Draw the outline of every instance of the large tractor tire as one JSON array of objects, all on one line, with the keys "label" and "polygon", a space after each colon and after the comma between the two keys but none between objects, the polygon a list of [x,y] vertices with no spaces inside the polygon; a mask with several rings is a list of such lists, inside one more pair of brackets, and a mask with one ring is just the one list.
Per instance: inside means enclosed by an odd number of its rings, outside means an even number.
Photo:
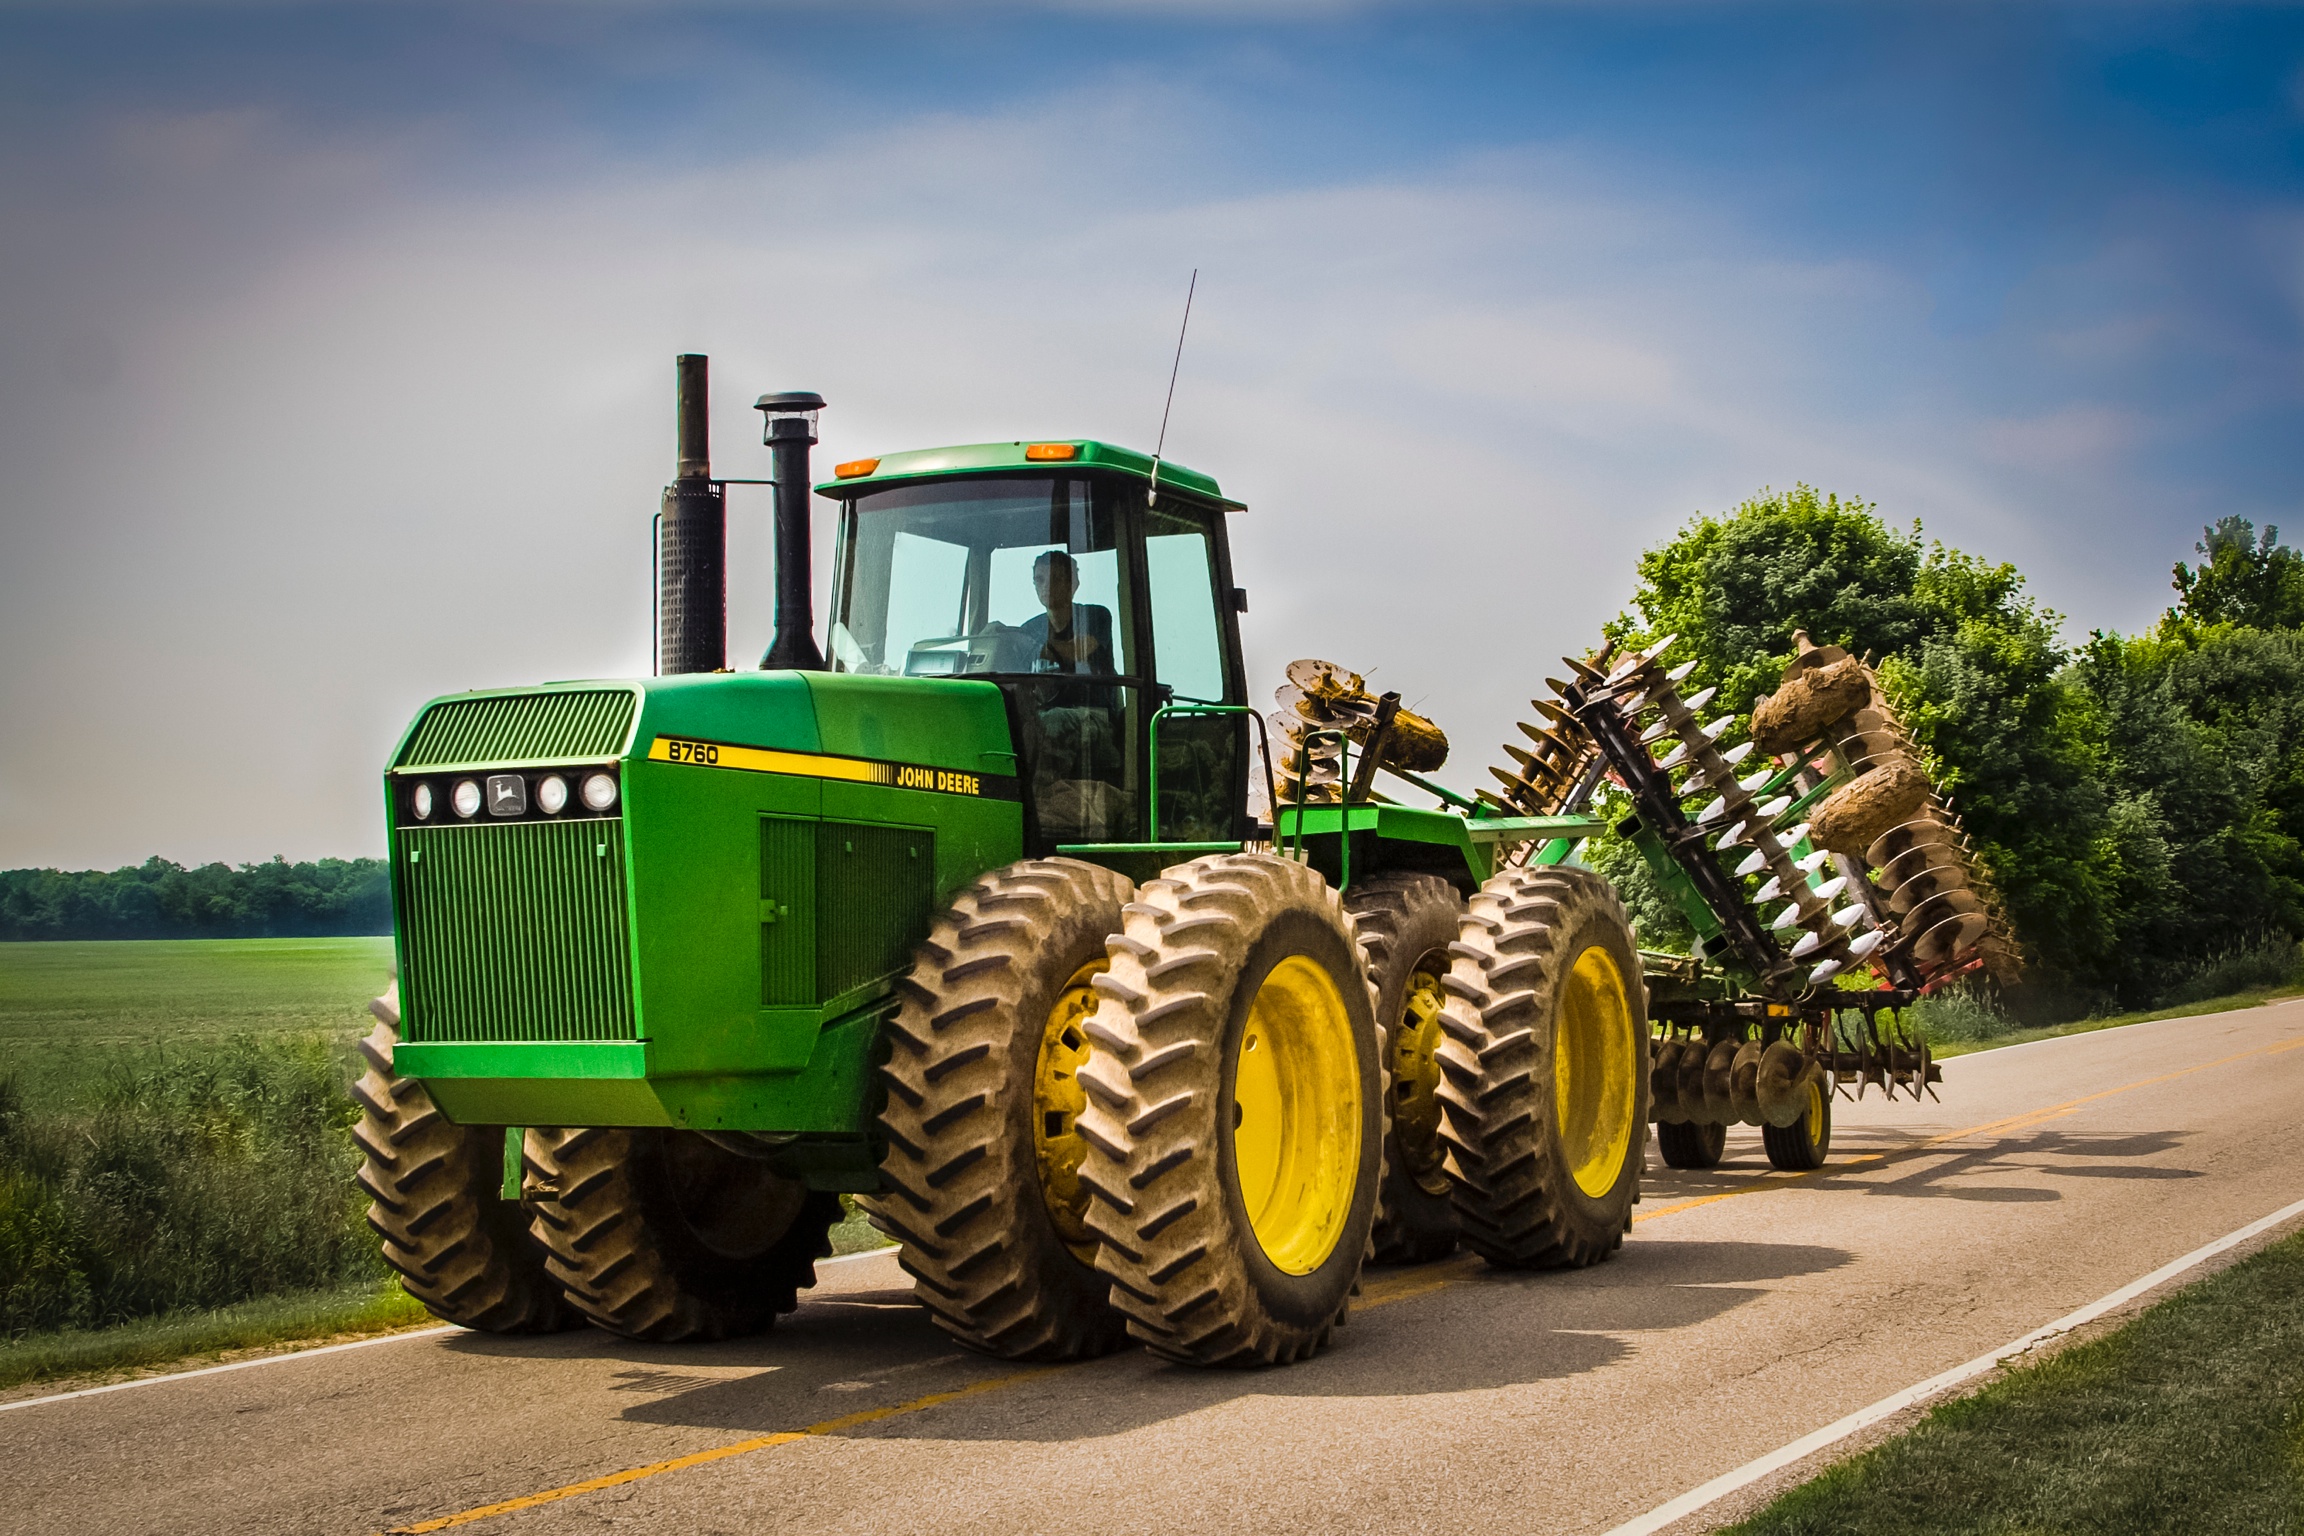
[{"label": "large tractor tire", "polygon": [[1420,1263],[1446,1256],[1458,1245],[1458,1229],[1440,1137],[1438,1050],[1442,985],[1451,965],[1449,949],[1457,940],[1464,904],[1452,885],[1435,875],[1410,873],[1381,875],[1352,886],[1343,897],[1366,958],[1389,1079],[1386,1121],[1385,1167],[1374,1237],[1375,1263]]},{"label": "large tractor tire", "polygon": [[1081,1074],[1089,1105],[1079,1124],[1088,1149],[1080,1174],[1092,1196],[1087,1221],[1099,1238],[1097,1261],[1132,1334],[1161,1356],[1202,1365],[1249,1366],[1291,1362],[1318,1352],[1343,1321],[1369,1251],[1383,1171],[1382,1044],[1353,927],[1337,894],[1308,866],[1269,854],[1215,855],[1172,868],[1139,890],[1109,948],[1110,970],[1093,982],[1102,1002],[1087,1028],[1096,1050]]},{"label": "large tractor tire", "polygon": [[1064,858],[1021,862],[984,875],[937,919],[901,989],[901,1004],[887,1028],[884,1193],[863,1201],[875,1225],[902,1244],[898,1260],[915,1279],[915,1294],[943,1329],[970,1347],[1006,1358],[1061,1361],[1106,1353],[1126,1343],[1125,1322],[1109,1303],[1110,1284],[1094,1267],[1096,1240],[1085,1221],[1088,1197],[1078,1175],[1086,1149],[1077,1124],[1085,1101],[1078,1074],[1091,1052],[1085,1026],[1097,1005],[1089,982],[1107,966],[1106,939],[1120,930],[1132,883],[1112,871]]},{"label": "large tractor tire", "polygon": [[1644,1163],[1649,1089],[1649,1036],[1641,965],[1629,923],[1608,881],[1587,869],[1556,867],[1510,870],[1487,881],[1470,901],[1447,985],[1441,1049],[1443,1130],[1465,1242],[1493,1265],[1511,1268],[1583,1266],[1604,1258],[1622,1244]]},{"label": "large tractor tire", "polygon": [[588,1127],[572,1129],[532,1128],[525,1134],[524,1189],[535,1212],[531,1233],[547,1252],[546,1266],[575,1308],[597,1325],[622,1336],[646,1341],[713,1340],[761,1332],[798,1305],[798,1291],[815,1284],[814,1260],[830,1255],[829,1228],[841,1218],[837,1195],[816,1192],[692,1131]]},{"label": "large tractor tire", "polygon": [[1821,1080],[1811,1080],[1807,1087],[1808,1103],[1804,1113],[1790,1124],[1782,1127],[1766,1124],[1762,1126],[1763,1144],[1770,1162],[1777,1169],[1790,1172],[1811,1172],[1825,1167],[1830,1145],[1832,1122],[1832,1094]]},{"label": "large tractor tire", "polygon": [[580,1325],[527,1235],[527,1212],[520,1202],[502,1199],[504,1129],[457,1126],[440,1111],[420,1081],[396,1075],[392,1066],[399,1020],[396,986],[371,1006],[379,1022],[358,1047],[367,1067],[351,1091],[361,1113],[353,1133],[364,1157],[356,1178],[373,1200],[366,1218],[382,1240],[383,1258],[400,1275],[403,1288],[443,1321],[490,1333],[538,1333]]}]

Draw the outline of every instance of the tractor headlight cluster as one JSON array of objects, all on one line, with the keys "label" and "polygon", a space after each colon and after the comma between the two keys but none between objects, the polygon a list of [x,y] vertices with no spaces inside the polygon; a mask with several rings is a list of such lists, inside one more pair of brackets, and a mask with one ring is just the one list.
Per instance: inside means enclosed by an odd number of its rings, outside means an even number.
[{"label": "tractor headlight cluster", "polygon": [[405,825],[436,824],[453,811],[455,821],[515,822],[548,819],[608,818],[617,815],[621,794],[620,779],[613,765],[594,767],[539,769],[415,777],[401,779],[395,792],[399,816]]}]

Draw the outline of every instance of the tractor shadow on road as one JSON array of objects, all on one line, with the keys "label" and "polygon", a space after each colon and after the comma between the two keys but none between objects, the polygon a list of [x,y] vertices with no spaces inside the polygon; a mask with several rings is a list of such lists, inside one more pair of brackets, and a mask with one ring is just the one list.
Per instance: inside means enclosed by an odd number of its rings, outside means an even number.
[{"label": "tractor shadow on road", "polygon": [[2062,1199],[2060,1191],[2034,1180],[2042,1177],[2170,1181],[2205,1177],[2203,1170],[2156,1165],[2146,1161],[2178,1150],[2190,1137],[2181,1131],[2094,1134],[2069,1131],[2050,1123],[1991,1137],[1932,1143],[1923,1138],[1875,1130],[1834,1143],[1834,1160],[1817,1173],[1790,1175],[1772,1171],[1756,1144],[1745,1147],[1732,1138],[1729,1156],[1709,1170],[1650,1169],[1645,1186],[1648,1200],[1660,1204],[1763,1188],[1799,1188],[1901,1198],[1941,1198],[1987,1203],[2047,1203]]},{"label": "tractor shadow on road", "polygon": [[[1382,1398],[1491,1391],[1600,1370],[1627,1357],[1636,1346],[1626,1335],[1700,1325],[1766,1293],[1767,1283],[1836,1269],[1852,1257],[1838,1248],[1789,1244],[1695,1241],[1627,1246],[1610,1262],[1587,1270],[1519,1273],[1490,1270],[1468,1255],[1418,1267],[1372,1270],[1352,1320],[1325,1354],[1289,1368],[1216,1372],[1172,1365],[1136,1349],[1052,1372],[1042,1381],[930,1412],[858,1424],[853,1432],[896,1438],[1062,1442],[1118,1435],[1248,1398]],[[657,1371],[673,1390],[624,1410],[626,1420],[757,1434],[787,1430],[1029,1369],[960,1354],[901,1289],[846,1292],[809,1303],[767,1339],[683,1356],[702,1365],[736,1348],[776,1369],[729,1380],[683,1380],[682,1352],[628,1346],[617,1357]]]}]

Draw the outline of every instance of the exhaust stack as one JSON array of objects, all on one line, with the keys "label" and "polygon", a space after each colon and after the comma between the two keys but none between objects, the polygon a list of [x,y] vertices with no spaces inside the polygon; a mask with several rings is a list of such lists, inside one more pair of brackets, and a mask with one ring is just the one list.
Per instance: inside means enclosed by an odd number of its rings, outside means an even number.
[{"label": "exhaust stack", "polygon": [[723,488],[712,480],[710,463],[708,357],[696,353],[677,357],[677,456],[675,481],[663,491],[656,542],[656,673],[660,675],[719,671],[726,667],[725,505]]},{"label": "exhaust stack", "polygon": [[773,640],[760,665],[762,669],[825,670],[823,655],[813,636],[812,591],[813,572],[810,529],[810,448],[817,440],[817,416],[826,403],[814,392],[796,391],[764,395],[755,404],[764,414],[764,441],[771,447],[773,459],[776,596]]}]

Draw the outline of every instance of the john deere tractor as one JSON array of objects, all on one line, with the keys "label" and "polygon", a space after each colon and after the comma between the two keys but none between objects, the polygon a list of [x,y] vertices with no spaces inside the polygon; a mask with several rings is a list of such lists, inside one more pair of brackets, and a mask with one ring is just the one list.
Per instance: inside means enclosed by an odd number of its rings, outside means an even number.
[{"label": "john deere tractor", "polygon": [[[1696,723],[1652,650],[1577,662],[1496,792],[1469,799],[1423,777],[1447,750],[1438,729],[1325,662],[1293,666],[1275,734],[1248,704],[1226,520],[1244,510],[1204,474],[1098,440],[1017,440],[843,462],[814,492],[838,509],[831,610],[822,650],[811,615],[808,459],[820,398],[763,396],[777,523],[776,639],[758,670],[725,666],[725,487],[708,462],[704,358],[680,360],[678,471],[658,514],[656,676],[458,693],[423,707],[385,772],[400,976],[367,1043],[359,1133],[373,1221],[408,1289],[447,1321],[509,1333],[592,1323],[638,1339],[714,1338],[764,1329],[809,1285],[849,1193],[891,1239],[935,1323],[969,1346],[1011,1359],[1075,1359],[1137,1341],[1170,1358],[1216,1366],[1294,1361],[1326,1344],[1370,1259],[1423,1260],[1465,1244],[1497,1266],[1589,1265],[1619,1246],[1638,1196],[1652,1102],[1648,969],[1677,990],[1667,1027],[1774,1053],[1772,1115],[1862,1067],[1814,1029],[1817,977],[1782,954],[1705,846],[1646,744],[1680,730],[1716,780],[1719,727]],[[1608,771],[1637,794],[1652,857],[1712,869],[1689,890],[1740,943],[1727,962],[1644,960],[1609,882],[1570,859]],[[1782,849],[1746,814],[1773,878],[1799,882],[1800,828]],[[1846,762],[1771,770],[1828,791]],[[1927,1065],[1881,1059],[1891,1081],[1926,1083]],[[1719,1119],[1762,1114],[1724,1089]],[[1676,1077],[1666,1126],[1690,1123]]]}]

